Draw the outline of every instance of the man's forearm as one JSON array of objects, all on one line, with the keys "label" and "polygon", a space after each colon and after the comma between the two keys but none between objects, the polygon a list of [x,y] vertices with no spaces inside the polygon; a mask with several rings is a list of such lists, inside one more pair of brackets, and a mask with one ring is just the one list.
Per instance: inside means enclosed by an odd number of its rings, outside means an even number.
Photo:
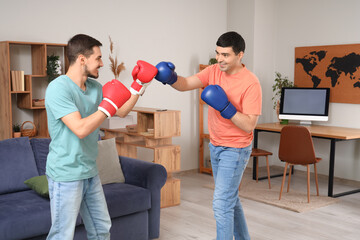
[{"label": "man's forearm", "polygon": [[85,138],[87,136],[100,126],[101,124],[106,118],[107,116],[101,111],[99,110],[87,117],[83,118],[81,116],[79,112],[74,112],[67,115],[62,118],[62,120],[67,127],[77,136],[81,139]]},{"label": "man's forearm", "polygon": [[248,133],[252,132],[255,128],[258,120],[258,116],[256,115],[250,115],[242,114],[241,112],[237,112],[231,119],[232,122],[239,128],[244,131]]},{"label": "man's forearm", "polygon": [[203,87],[202,83],[195,75],[187,78],[180,76],[178,76],[178,80],[173,84],[171,86],[177,90],[180,91],[186,91],[195,89]]},{"label": "man's forearm", "polygon": [[116,115],[120,117],[125,117],[133,108],[137,102],[139,98],[139,95],[131,95],[130,99],[126,102],[125,103],[122,107],[117,110]]}]

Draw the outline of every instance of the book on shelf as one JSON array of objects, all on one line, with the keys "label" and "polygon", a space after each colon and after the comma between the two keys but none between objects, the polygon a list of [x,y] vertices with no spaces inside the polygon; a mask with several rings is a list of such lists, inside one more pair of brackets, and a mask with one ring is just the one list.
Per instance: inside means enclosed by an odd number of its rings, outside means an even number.
[{"label": "book on shelf", "polygon": [[11,77],[12,91],[25,91],[24,71],[11,71]]}]

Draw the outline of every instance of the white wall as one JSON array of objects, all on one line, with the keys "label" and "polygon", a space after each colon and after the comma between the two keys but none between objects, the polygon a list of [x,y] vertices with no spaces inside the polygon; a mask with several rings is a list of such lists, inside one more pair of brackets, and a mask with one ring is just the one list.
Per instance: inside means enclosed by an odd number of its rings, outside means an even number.
[{"label": "white wall", "polygon": [[[241,23],[238,27],[240,33],[243,28],[246,33],[248,28],[254,27],[253,48],[253,56],[248,58],[253,60],[253,70],[261,82],[263,91],[263,113],[259,120],[260,123],[271,122],[278,120],[272,108],[272,87],[275,71],[279,71],[290,79],[294,79],[294,48],[301,46],[310,46],[360,43],[360,31],[357,30],[360,17],[357,13],[360,8],[360,2],[355,0],[346,0],[342,1],[332,0],[305,0],[301,1],[295,0],[255,0],[248,10],[252,13],[245,12],[245,16],[254,15],[244,22],[241,16],[244,11],[240,6],[249,6],[249,0],[233,1],[229,4],[228,8],[232,9],[230,18],[229,27]],[[336,151],[335,176],[360,181],[360,140],[355,141],[337,142]],[[330,122],[320,124],[335,126],[360,128],[360,104],[348,104],[330,103]],[[279,161],[277,155],[279,138],[279,134],[259,133],[259,146],[273,152],[271,159],[272,164],[284,166]],[[330,144],[329,140],[314,139],[316,154],[324,159],[318,165],[318,173],[328,174]]]},{"label": "white wall", "polygon": [[246,66],[249,70],[253,71],[254,67],[254,42],[255,16],[254,14],[255,10],[255,0],[228,0],[228,13],[227,20],[228,18],[227,27],[228,31],[235,31],[239,33],[243,37],[245,41],[245,53],[242,61]]},{"label": "white wall", "polygon": [[[116,0],[94,1],[96,0],[58,1],[38,0],[34,1],[22,0],[14,0],[8,1],[0,0],[0,40],[66,43],[71,36],[80,33],[86,33],[100,40],[103,44],[102,50],[104,66],[100,72],[99,81],[103,84],[113,78],[109,68],[109,45],[108,36],[111,36],[117,50],[119,60],[124,62],[127,69],[119,75],[126,86],[130,86],[132,69],[138,59],[143,59],[155,65],[161,60],[174,61],[178,75],[188,76],[194,74],[198,71],[198,64],[207,64],[210,57],[214,57],[215,44],[218,37],[226,31],[227,15],[227,0],[184,0],[180,1],[172,0],[134,0],[130,1]],[[137,106],[173,109],[181,111],[181,137],[174,138],[173,143],[181,145],[181,169],[185,170],[198,168],[198,124],[197,91],[189,92],[177,92],[169,86],[164,86],[155,80],[147,89],[145,94],[138,102]]]}]

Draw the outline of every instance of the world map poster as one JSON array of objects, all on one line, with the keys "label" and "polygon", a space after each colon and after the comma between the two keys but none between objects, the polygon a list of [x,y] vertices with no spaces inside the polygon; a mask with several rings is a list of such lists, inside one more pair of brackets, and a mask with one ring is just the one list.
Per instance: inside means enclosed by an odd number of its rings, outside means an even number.
[{"label": "world map poster", "polygon": [[360,44],[350,44],[348,45],[332,45],[326,46],[296,47],[295,50],[295,61],[294,84],[298,87],[330,88],[330,102],[360,104]]}]

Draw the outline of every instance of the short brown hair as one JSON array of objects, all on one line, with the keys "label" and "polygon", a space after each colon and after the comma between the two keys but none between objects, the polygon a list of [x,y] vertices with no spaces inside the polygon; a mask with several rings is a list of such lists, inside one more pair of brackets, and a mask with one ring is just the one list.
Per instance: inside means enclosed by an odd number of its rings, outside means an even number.
[{"label": "short brown hair", "polygon": [[70,65],[72,65],[80,54],[84,55],[85,57],[89,57],[93,52],[93,47],[96,46],[100,47],[102,44],[101,42],[87,35],[83,34],[78,34],[74,36],[68,41],[67,50],[67,55],[69,62]]}]

